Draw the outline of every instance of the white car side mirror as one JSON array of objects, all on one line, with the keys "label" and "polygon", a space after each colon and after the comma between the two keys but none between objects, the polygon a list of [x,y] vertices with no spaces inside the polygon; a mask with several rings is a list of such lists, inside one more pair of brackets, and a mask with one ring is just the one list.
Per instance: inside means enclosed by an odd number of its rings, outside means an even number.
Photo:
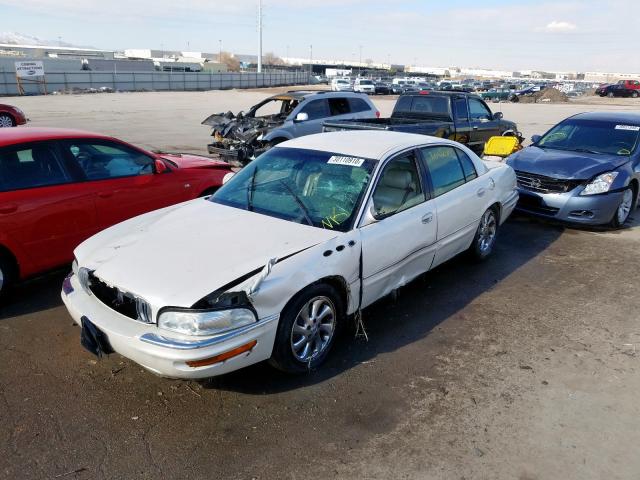
[{"label": "white car side mirror", "polygon": [[366,226],[371,224],[376,223],[379,221],[376,217],[376,213],[373,201],[371,201],[368,206],[368,207],[365,211],[365,213],[361,223],[361,226]]},{"label": "white car side mirror", "polygon": [[307,113],[301,112],[300,114],[299,112],[295,118],[296,123],[297,122],[301,122],[308,121],[309,117]]}]

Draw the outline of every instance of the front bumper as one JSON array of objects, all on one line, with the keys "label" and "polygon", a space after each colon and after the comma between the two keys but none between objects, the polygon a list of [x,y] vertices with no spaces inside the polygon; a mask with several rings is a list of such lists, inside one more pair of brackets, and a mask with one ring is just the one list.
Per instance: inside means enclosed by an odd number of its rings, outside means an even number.
[{"label": "front bumper", "polygon": [[596,195],[583,196],[579,195],[581,188],[565,193],[539,193],[519,188],[520,198],[516,208],[519,211],[536,216],[553,219],[565,222],[588,225],[604,225],[611,221],[622,199],[623,193],[619,191]]},{"label": "front bumper", "polygon": [[[92,295],[83,290],[76,275],[70,274],[65,280],[61,297],[74,321],[80,326],[83,316],[87,318],[105,334],[114,351],[130,359],[156,374],[170,378],[193,379],[206,378],[227,373],[267,359],[271,356],[277,328],[279,315],[274,315],[260,320],[255,324],[212,337],[190,337],[158,329],[156,325],[144,323],[124,316],[109,308]],[[192,367],[185,363],[207,359],[223,354],[247,344],[253,341],[257,342],[251,350],[218,363],[200,367]]]}]

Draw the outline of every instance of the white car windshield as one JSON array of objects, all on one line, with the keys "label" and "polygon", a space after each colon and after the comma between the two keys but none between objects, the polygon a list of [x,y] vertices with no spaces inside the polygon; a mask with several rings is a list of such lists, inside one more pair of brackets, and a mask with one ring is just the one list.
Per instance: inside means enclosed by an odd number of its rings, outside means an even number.
[{"label": "white car windshield", "polygon": [[351,229],[375,165],[375,161],[362,158],[312,150],[275,147],[263,154],[237,174],[210,198],[212,202],[247,210],[299,223],[305,223],[316,227],[344,232]]}]

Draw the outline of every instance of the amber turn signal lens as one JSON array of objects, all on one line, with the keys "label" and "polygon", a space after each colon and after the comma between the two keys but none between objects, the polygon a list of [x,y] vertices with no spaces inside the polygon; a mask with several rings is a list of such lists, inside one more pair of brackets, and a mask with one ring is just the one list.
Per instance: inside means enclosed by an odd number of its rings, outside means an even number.
[{"label": "amber turn signal lens", "polygon": [[256,345],[258,341],[254,340],[253,341],[229,351],[216,356],[199,360],[193,361],[187,361],[186,363],[188,366],[196,368],[197,367],[207,366],[222,362],[246,352],[251,351]]}]

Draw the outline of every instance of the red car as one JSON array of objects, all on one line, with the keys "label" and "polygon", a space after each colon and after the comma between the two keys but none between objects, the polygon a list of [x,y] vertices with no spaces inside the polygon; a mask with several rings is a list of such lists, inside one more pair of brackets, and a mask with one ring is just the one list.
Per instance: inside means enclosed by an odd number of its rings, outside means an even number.
[{"label": "red car", "polygon": [[18,108],[10,105],[0,104],[0,128],[7,127],[14,127],[14,126],[26,124],[27,119],[23,111]]},{"label": "red car", "polygon": [[226,176],[234,175],[228,163],[194,155],[154,154],[111,137],[74,130],[40,128],[0,129],[0,294],[13,282],[71,262],[73,249],[82,241],[99,231],[134,216],[211,193],[221,186]]}]

